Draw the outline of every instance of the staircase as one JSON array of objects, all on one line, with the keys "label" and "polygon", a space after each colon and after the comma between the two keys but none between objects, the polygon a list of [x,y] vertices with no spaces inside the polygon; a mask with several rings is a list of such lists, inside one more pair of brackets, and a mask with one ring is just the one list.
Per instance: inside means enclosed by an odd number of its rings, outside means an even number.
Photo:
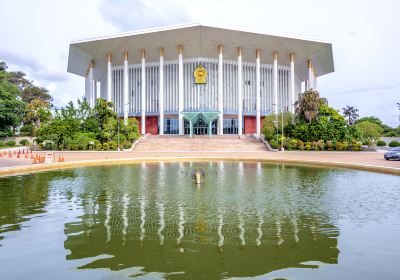
[{"label": "staircase", "polygon": [[207,136],[193,136],[193,138],[189,138],[188,136],[170,135],[152,135],[142,138],[139,143],[135,146],[134,150],[144,152],[169,152],[174,151],[178,152],[199,151],[217,151],[222,152],[239,151],[243,152],[260,151],[267,151],[266,146],[261,141],[261,140],[249,137],[244,137],[244,139],[239,139],[238,135],[226,135],[220,136],[214,135],[210,138]]}]

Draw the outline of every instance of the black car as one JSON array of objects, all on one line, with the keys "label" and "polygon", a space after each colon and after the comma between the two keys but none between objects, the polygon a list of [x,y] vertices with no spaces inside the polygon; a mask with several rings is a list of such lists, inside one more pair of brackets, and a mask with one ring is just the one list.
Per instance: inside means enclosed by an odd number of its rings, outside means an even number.
[{"label": "black car", "polygon": [[394,159],[400,159],[400,147],[395,147],[397,148],[393,148],[389,151],[384,154],[384,158],[387,160]]}]

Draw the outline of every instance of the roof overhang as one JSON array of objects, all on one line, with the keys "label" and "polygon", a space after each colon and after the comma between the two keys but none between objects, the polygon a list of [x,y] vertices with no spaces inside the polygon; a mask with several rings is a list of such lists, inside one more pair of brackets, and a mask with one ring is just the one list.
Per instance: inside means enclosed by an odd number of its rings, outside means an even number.
[{"label": "roof overhang", "polygon": [[242,59],[246,62],[255,62],[256,49],[260,49],[260,62],[271,64],[273,60],[272,52],[278,51],[278,65],[289,65],[290,52],[295,54],[295,73],[302,80],[307,80],[307,61],[312,60],[318,77],[335,71],[334,70],[332,47],[330,43],[303,38],[258,32],[244,29],[230,28],[215,25],[193,24],[185,24],[158,28],[148,29],[108,36],[94,38],[72,42],[70,46],[67,71],[85,77],[90,62],[95,61],[94,78],[98,80],[105,74],[107,53],[111,53],[113,65],[123,65],[123,54],[126,50],[129,54],[129,64],[140,63],[140,50],[144,49],[146,53],[146,62],[159,62],[159,48],[164,47],[164,60],[177,60],[178,45],[183,44],[183,58],[210,57],[218,58],[218,45],[223,45],[223,50],[224,59],[237,60],[237,47],[242,47]]}]

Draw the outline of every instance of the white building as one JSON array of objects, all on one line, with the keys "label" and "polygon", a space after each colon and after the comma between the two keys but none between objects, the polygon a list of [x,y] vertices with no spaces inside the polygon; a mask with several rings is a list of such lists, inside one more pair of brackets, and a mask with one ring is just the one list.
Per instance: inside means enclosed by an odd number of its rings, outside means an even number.
[{"label": "white building", "polygon": [[[260,134],[263,116],[283,111],[294,111],[294,105],[300,92],[305,89],[317,89],[317,77],[334,72],[332,44],[324,42],[262,33],[249,30],[201,24],[188,24],[135,31],[122,34],[72,42],[70,46],[68,72],[85,77],[86,84],[85,97],[93,107],[97,97],[114,102],[116,112],[126,121],[130,117],[135,117],[139,120],[142,134],[232,134],[253,133]],[[100,95],[96,97],[98,84],[100,88]]]}]

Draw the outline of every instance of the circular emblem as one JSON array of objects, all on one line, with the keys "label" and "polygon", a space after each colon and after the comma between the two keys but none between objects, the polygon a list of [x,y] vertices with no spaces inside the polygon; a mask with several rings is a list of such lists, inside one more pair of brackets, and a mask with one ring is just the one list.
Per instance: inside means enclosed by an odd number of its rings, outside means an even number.
[{"label": "circular emblem", "polygon": [[199,65],[194,71],[193,75],[195,79],[195,84],[206,84],[207,71],[206,70],[202,65]]}]

